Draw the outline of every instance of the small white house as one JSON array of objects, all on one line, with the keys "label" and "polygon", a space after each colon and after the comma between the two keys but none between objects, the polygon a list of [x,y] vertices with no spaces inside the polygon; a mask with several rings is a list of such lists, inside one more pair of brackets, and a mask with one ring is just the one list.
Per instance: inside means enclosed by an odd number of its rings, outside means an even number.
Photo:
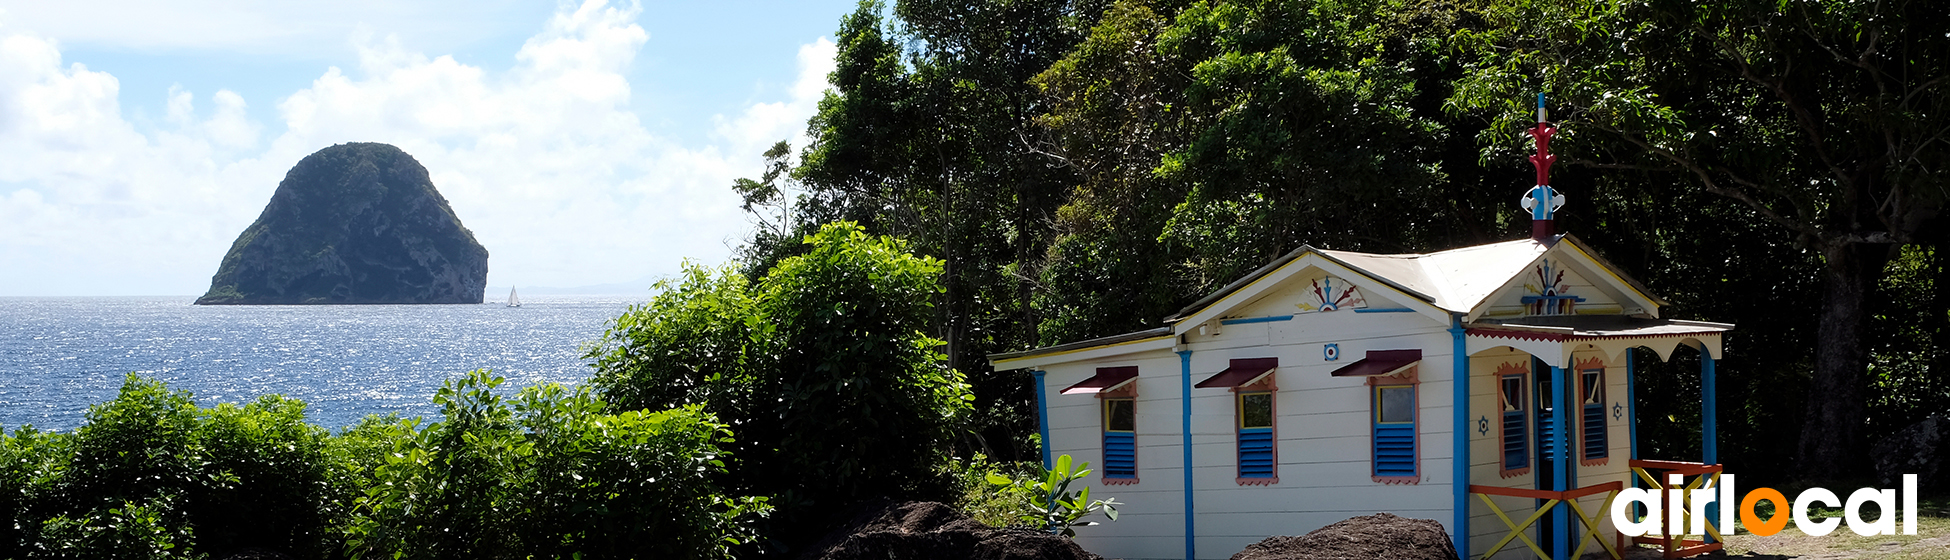
[{"label": "small white house", "polygon": [[[1093,493],[1122,501],[1119,520],[1077,530],[1082,547],[1109,558],[1225,558],[1270,535],[1299,535],[1349,517],[1380,512],[1442,521],[1466,558],[1575,557],[1573,552],[1616,551],[1622,543],[1602,506],[1636,478],[1716,474],[1714,364],[1730,325],[1660,318],[1661,300],[1571,236],[1551,234],[1550,214],[1563,198],[1541,184],[1533,238],[1424,254],[1383,255],[1301,247],[1180,311],[1158,329],[992,356],[996,370],[1029,369],[1035,378],[1045,458],[1064,453],[1091,464]],[[1701,353],[1704,456],[1699,463],[1639,460],[1634,427],[1634,347],[1666,360],[1683,346]]]}]

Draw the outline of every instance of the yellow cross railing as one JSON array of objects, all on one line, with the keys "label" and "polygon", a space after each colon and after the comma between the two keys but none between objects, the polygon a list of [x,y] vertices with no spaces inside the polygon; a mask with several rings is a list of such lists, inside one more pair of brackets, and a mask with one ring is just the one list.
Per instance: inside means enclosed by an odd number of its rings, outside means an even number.
[{"label": "yellow cross railing", "polygon": [[[1519,539],[1542,559],[1552,559],[1551,555],[1525,534],[1525,530],[1560,504],[1566,504],[1586,528],[1579,536],[1580,544],[1570,558],[1580,558],[1591,540],[1596,540],[1615,560],[1622,557],[1620,550],[1600,534],[1599,516],[1609,511],[1611,503],[1623,488],[1623,482],[1614,481],[1566,491],[1551,491],[1472,485],[1469,489],[1509,528],[1510,533],[1496,543],[1481,557],[1487,559],[1499,552],[1514,539]],[[1489,496],[1502,496],[1546,500],[1544,504],[1520,523],[1515,522]],[[1600,493],[1607,493],[1603,503],[1596,511],[1586,514],[1577,499]]]},{"label": "yellow cross railing", "polygon": [[[1668,496],[1667,491],[1673,489],[1663,475],[1678,475],[1691,478],[1691,482],[1685,482],[1685,477],[1677,489],[1682,490],[1678,523],[1682,528],[1690,526],[1692,508],[1691,490],[1717,488],[1723,469],[1722,465],[1669,461],[1633,460],[1628,463],[1638,478],[1646,483],[1646,488]],[[1712,542],[1705,540],[1687,540],[1684,535],[1675,535],[1669,530],[1675,520],[1663,522],[1660,536],[1648,535],[1634,538],[1635,543],[1656,545],[1663,549],[1663,559],[1670,560],[1688,557],[1723,549],[1724,539],[1714,520],[1709,516],[1705,521],[1705,529]]]}]

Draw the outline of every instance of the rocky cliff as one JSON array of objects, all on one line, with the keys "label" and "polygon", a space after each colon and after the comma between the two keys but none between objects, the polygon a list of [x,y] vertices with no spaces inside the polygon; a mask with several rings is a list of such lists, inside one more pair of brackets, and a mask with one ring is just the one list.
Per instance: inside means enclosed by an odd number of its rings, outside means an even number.
[{"label": "rocky cliff", "polygon": [[211,288],[196,304],[351,304],[482,303],[489,256],[434,187],[426,169],[410,155],[388,144],[352,143],[329,147],[304,158],[289,171],[257,220],[238,236],[212,279]]}]

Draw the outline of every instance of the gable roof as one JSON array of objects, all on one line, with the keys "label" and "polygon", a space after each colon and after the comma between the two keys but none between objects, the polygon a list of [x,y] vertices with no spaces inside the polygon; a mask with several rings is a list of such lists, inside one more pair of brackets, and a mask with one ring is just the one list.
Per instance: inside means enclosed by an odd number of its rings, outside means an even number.
[{"label": "gable roof", "polygon": [[1317,249],[1304,245],[1192,304],[1164,320],[1167,324],[1178,322],[1202,311],[1237,291],[1311,253],[1357,272],[1452,313],[1470,313],[1544,255],[1559,246],[1591,261],[1615,280],[1621,290],[1644,299],[1656,307],[1668,304],[1652,294],[1639,282],[1598,256],[1573,235],[1561,234],[1548,243],[1525,239],[1480,245],[1422,254],[1377,254]]},{"label": "gable roof", "polygon": [[[1413,298],[1415,307],[1438,317],[1445,312],[1463,316],[1482,312],[1484,303],[1503,291],[1512,281],[1550,253],[1568,253],[1592,266],[1602,282],[1619,292],[1648,306],[1647,311],[1656,316],[1657,308],[1668,304],[1569,234],[1561,234],[1546,242],[1524,239],[1418,254],[1378,254],[1318,249],[1305,244],[1234,281],[1164,319],[1165,327],[1040,348],[990,355],[990,361],[997,366],[1029,367],[1031,359],[1040,361],[1051,355],[1143,342],[1146,348],[1174,341],[1176,332],[1192,324],[1175,325],[1200,314],[1199,322],[1215,318],[1217,304],[1231,308],[1253,298],[1253,292],[1267,289],[1254,284],[1271,276],[1284,277],[1293,273],[1281,271],[1305,259],[1309,264],[1298,265],[1342,268]],[[1227,298],[1243,291],[1247,293],[1236,302],[1226,303]]]}]

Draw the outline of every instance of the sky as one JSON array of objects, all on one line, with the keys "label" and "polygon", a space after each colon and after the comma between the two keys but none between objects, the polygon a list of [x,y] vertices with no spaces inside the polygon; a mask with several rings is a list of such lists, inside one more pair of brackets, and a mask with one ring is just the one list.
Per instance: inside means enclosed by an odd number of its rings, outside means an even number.
[{"label": "sky", "polygon": [[631,282],[676,274],[684,260],[723,263],[752,228],[729,184],[761,173],[761,152],[780,139],[802,147],[805,124],[827,87],[839,20],[856,6],[852,0],[670,2],[617,0],[334,0],[330,2],[223,0],[0,0],[0,296],[201,295],[235,237],[256,218],[286,172],[307,154],[341,142],[381,142],[398,146],[427,167],[436,187],[490,254],[489,285],[567,287]]}]

